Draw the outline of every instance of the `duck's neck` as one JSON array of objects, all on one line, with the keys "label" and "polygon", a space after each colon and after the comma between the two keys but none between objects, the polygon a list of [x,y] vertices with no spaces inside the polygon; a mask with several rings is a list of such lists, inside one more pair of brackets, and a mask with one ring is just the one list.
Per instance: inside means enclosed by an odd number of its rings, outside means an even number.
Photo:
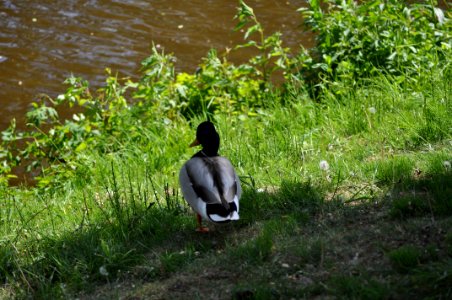
[{"label": "duck's neck", "polygon": [[204,148],[198,152],[193,156],[196,157],[212,157],[219,156],[218,151],[218,149],[208,149]]},{"label": "duck's neck", "polygon": [[214,131],[208,134],[200,136],[197,135],[197,139],[198,139],[202,146],[202,150],[198,152],[195,156],[202,157],[212,157],[219,156],[218,152],[220,145],[220,141],[218,133]]}]

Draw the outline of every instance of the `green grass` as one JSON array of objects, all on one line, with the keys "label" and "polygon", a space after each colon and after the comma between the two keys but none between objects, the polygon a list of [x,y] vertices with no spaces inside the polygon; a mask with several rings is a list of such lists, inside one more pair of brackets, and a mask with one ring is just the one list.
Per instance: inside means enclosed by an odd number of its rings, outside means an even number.
[{"label": "green grass", "polygon": [[[260,56],[254,56],[247,65],[234,66],[211,50],[196,74],[175,73],[172,59],[153,48],[153,54],[143,61],[143,75],[139,82],[124,82],[109,74],[105,88],[95,95],[87,90],[88,82],[70,77],[68,92],[49,102],[35,103],[27,119],[37,127],[28,133],[18,132],[13,125],[2,133],[0,174],[0,298],[101,299],[124,298],[213,299],[287,299],[296,298],[396,299],[417,298],[447,299],[452,297],[452,118],[449,22],[440,23],[436,11],[424,5],[404,9],[400,3],[384,3],[378,15],[357,8],[319,12],[318,1],[310,1],[313,9],[303,11],[312,28],[320,30],[318,44],[311,54],[301,53],[293,59],[281,46],[278,34],[266,37],[250,9],[242,3],[238,16],[247,33],[262,32],[260,41],[247,38],[248,46],[258,45]],[[240,204],[241,221],[221,226],[212,226],[209,234],[197,234],[194,215],[182,198],[177,178],[180,167],[197,150],[188,148],[195,135],[195,127],[209,115],[215,123],[222,138],[220,152],[231,160],[242,182],[243,194]],[[35,164],[41,172],[35,186],[6,186],[12,166]],[[86,115],[77,114],[72,121],[56,119],[57,105],[84,106]],[[286,73],[281,88],[273,88],[267,80],[272,68]],[[418,33],[431,37],[418,44]],[[415,35],[401,29],[409,27],[416,31]],[[394,30],[382,31],[389,23]],[[377,7],[379,0],[368,4]],[[355,24],[366,24],[357,30]],[[23,139],[27,148],[20,148]]]},{"label": "green grass", "polygon": [[[436,74],[431,80],[441,84],[426,91],[422,99],[410,89],[396,84],[390,76],[370,80],[346,94],[316,102],[300,91],[297,99],[286,98],[285,105],[276,104],[251,119],[224,114],[215,115],[215,120],[222,139],[221,153],[230,158],[241,178],[244,193],[241,203],[241,221],[217,228],[207,235],[195,234],[195,219],[180,194],[177,179],[179,167],[196,151],[187,147],[194,136],[195,127],[202,119],[172,121],[166,126],[153,124],[142,125],[141,138],[149,141],[147,148],[135,147],[135,139],[124,140],[117,151],[106,153],[83,151],[72,165],[73,175],[53,189],[42,187],[1,188],[0,209],[0,298],[23,298],[109,297],[116,293],[123,296],[167,295],[171,298],[183,297],[182,290],[195,297],[245,298],[266,299],[335,296],[347,298],[401,298],[415,294],[446,298],[451,295],[450,284],[452,190],[452,172],[445,162],[451,162],[451,111],[449,79]],[[204,279],[217,288],[201,287],[194,289]],[[318,167],[323,159],[328,162],[328,170]],[[118,282],[130,286],[126,289],[116,288]]]},{"label": "green grass", "polygon": [[409,245],[405,245],[388,253],[388,256],[395,270],[399,272],[408,272],[416,267],[420,264],[420,260],[421,254],[420,250],[413,246]]}]

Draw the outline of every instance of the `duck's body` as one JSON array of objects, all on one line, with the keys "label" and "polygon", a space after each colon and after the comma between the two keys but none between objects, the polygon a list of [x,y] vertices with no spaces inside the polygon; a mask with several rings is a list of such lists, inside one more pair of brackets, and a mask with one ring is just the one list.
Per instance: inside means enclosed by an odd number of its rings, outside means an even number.
[{"label": "duck's body", "polygon": [[[192,145],[202,144],[203,149],[197,153],[189,160],[182,167],[179,175],[179,179],[183,195],[186,200],[197,214],[204,219],[216,223],[223,223],[239,219],[239,201],[241,194],[241,188],[239,179],[231,163],[227,158],[219,156],[217,152],[219,147],[219,137],[212,123],[208,122],[204,122],[197,128],[197,139]],[[199,231],[203,231],[207,230],[200,225]]]}]

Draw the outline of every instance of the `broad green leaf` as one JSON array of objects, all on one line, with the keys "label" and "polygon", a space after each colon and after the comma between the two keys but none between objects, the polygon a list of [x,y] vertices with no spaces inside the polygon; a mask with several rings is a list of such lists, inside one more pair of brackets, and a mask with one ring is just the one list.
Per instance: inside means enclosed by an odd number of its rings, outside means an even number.
[{"label": "broad green leaf", "polygon": [[75,152],[80,152],[86,149],[87,148],[87,144],[84,142],[81,143],[76,147]]}]

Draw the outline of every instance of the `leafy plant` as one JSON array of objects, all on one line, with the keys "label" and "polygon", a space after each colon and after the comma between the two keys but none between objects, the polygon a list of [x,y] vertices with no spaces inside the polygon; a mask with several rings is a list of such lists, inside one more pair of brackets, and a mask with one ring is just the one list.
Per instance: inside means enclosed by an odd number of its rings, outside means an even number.
[{"label": "leafy plant", "polygon": [[[88,293],[94,285],[139,278],[164,279],[177,269],[203,264],[201,279],[228,282],[221,276],[238,278],[236,285],[245,289],[234,296],[301,298],[321,297],[330,293],[349,298],[388,297],[386,288],[401,292],[401,297],[419,292],[423,295],[450,298],[450,233],[446,234],[451,211],[450,128],[450,63],[420,75],[411,73],[419,68],[394,56],[393,61],[376,60],[365,51],[376,50],[367,44],[375,28],[390,31],[391,38],[404,37],[397,14],[388,8],[400,6],[388,0],[381,9],[382,1],[330,2],[311,1],[311,8],[325,44],[292,57],[281,47],[279,36],[266,36],[252,9],[241,1],[237,18],[245,33],[245,44],[236,48],[250,47],[258,52],[246,64],[234,65],[211,49],[193,74],[176,72],[174,57],[154,48],[142,65],[142,78],[136,82],[119,78],[108,70],[104,87],[93,93],[85,79],[70,77],[66,92],[54,99],[42,95],[29,111],[26,130],[19,129],[15,121],[1,134],[0,163],[0,298],[76,298],[78,292]],[[211,232],[207,239],[194,235],[194,220],[178,189],[177,170],[194,152],[186,147],[193,138],[195,124],[208,117],[216,121],[222,140],[221,153],[231,159],[242,181],[241,218],[237,223]],[[412,239],[413,232],[402,232],[403,237],[386,234],[395,221],[384,217],[388,206],[382,204],[388,189],[393,189],[392,215],[402,217],[431,214],[432,218],[420,218],[409,224],[424,229],[434,228],[437,235],[429,235],[428,260],[422,260],[424,236]],[[374,268],[374,258],[381,262],[381,255],[375,252],[375,241],[392,246],[402,238],[410,239],[417,245],[401,247],[387,254],[396,272]],[[28,168],[37,182],[36,186],[8,187],[8,180],[14,177],[14,168]],[[430,48],[436,55],[418,50],[435,64],[452,55],[441,42]],[[406,39],[392,41],[402,53],[430,42],[405,45]],[[363,268],[371,271],[373,276],[338,276],[345,268],[361,275]],[[231,267],[214,279],[203,271],[220,269],[232,263]],[[282,87],[272,86],[272,76],[282,72]],[[449,21],[446,17],[443,24],[433,23],[433,28],[442,34]],[[409,13],[420,10],[429,17],[430,5],[421,5]],[[352,28],[344,40],[339,40],[347,25]],[[415,30],[431,32],[421,21]],[[421,58],[412,58],[414,63],[427,63]],[[378,10],[365,12],[361,5]],[[317,85],[317,94],[306,92]],[[381,43],[387,40],[376,31]]]},{"label": "leafy plant", "polygon": [[311,0],[308,8],[299,9],[305,20],[305,24],[317,35],[316,46],[312,52],[313,60],[309,67],[317,71],[308,73],[307,81],[324,91],[331,88],[334,93],[340,94],[347,91],[347,84],[353,86],[360,78],[374,75],[382,72],[398,75],[400,81],[409,80],[418,80],[422,75],[441,62],[446,60],[447,55],[452,49],[451,29],[452,23],[440,8],[434,6],[434,2],[407,5],[404,1],[390,1],[376,0],[360,2],[348,0],[341,1],[331,0],[322,1]]},{"label": "leafy plant", "polygon": [[[239,21],[235,28],[236,32],[247,27],[243,38],[248,42],[244,44],[236,46],[236,49],[250,47],[255,48],[259,53],[250,59],[251,66],[259,71],[256,75],[261,76],[264,83],[268,83],[272,75],[275,71],[282,70],[286,76],[290,75],[286,72],[290,70],[294,61],[289,55],[290,49],[282,46],[281,35],[278,31],[269,36],[265,36],[264,29],[258,20],[252,8],[246,4],[243,0],[240,0],[237,14],[235,17]],[[257,39],[251,39],[253,35],[257,35]]]}]

